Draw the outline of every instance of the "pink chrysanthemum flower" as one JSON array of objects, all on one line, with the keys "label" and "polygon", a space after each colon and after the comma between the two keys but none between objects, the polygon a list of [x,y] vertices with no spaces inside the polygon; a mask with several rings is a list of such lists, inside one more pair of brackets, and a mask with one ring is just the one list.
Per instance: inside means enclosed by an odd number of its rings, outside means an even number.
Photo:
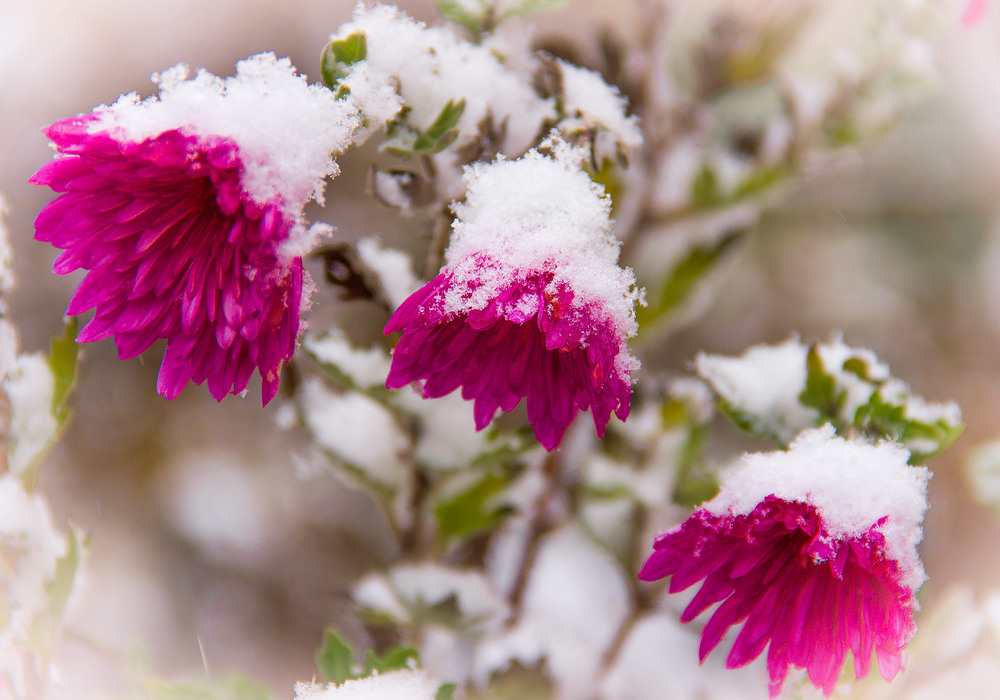
[{"label": "pink chrysanthemum flower", "polygon": [[526,397],[528,415],[538,440],[548,451],[556,448],[578,411],[591,409],[599,436],[614,412],[624,421],[630,408],[631,372],[638,365],[627,349],[626,338],[635,332],[634,305],[639,297],[631,271],[617,266],[618,242],[612,237],[608,199],[577,164],[578,152],[556,142],[552,159],[533,151],[521,159],[477,166],[467,171],[467,201],[455,206],[454,234],[441,273],[399,306],[384,332],[402,331],[386,384],[391,390],[422,379],[425,398],[441,397],[461,386],[463,398],[475,401],[476,429],[487,427],[498,409],[509,413]]},{"label": "pink chrysanthemum flower", "polygon": [[88,269],[66,312],[72,316],[96,308],[95,316],[79,334],[80,343],[114,336],[120,358],[136,357],[161,338],[167,342],[156,388],[167,398],[175,398],[188,382],[206,383],[216,400],[244,390],[255,368],[261,373],[263,403],[275,396],[282,364],[292,356],[299,331],[305,279],[301,257],[310,244],[300,211],[308,199],[320,196],[325,177],[338,172],[331,153],[345,148],[358,124],[357,110],[324,88],[307,84],[287,61],[265,53],[239,62],[236,77],[221,79],[203,71],[189,80],[182,65],[158,77],[160,95],[141,101],[133,94],[85,115],[56,122],[45,131],[59,155],[29,180],[63,193],[39,212],[35,237],[64,250],[52,267],[59,274]]},{"label": "pink chrysanthemum flower", "polygon": [[810,681],[828,695],[834,689],[848,652],[853,655],[855,676],[867,675],[874,651],[882,677],[891,680],[904,663],[904,649],[914,631],[914,593],[926,577],[916,551],[926,504],[927,469],[907,465],[908,452],[891,444],[872,445],[835,438],[831,427],[804,432],[786,452],[747,455],[725,482],[720,493],[678,527],[659,536],[639,578],[650,581],[672,575],[669,590],[673,594],[703,580],[702,586],[682,614],[681,621],[691,621],[716,603],[720,603],[703,629],[699,653],[702,660],[718,645],[730,627],[743,623],[726,660],[729,668],[741,667],[760,656],[766,647],[771,696],[778,695],[790,667],[805,669]]}]

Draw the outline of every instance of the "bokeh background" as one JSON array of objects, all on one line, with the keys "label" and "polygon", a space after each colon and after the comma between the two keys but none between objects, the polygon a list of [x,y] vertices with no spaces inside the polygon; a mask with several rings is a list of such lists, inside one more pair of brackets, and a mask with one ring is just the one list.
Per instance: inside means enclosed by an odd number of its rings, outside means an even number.
[{"label": "bokeh background", "polygon": [[[250,671],[282,696],[314,673],[313,654],[325,625],[336,624],[357,640],[365,633],[349,618],[346,588],[362,571],[393,558],[392,545],[367,496],[332,478],[301,475],[294,458],[295,439],[275,428],[275,406],[262,410],[253,394],[216,404],[203,389],[190,388],[173,403],[156,396],[157,349],[140,360],[119,362],[110,341],[85,347],[71,426],[40,475],[58,520],[69,519],[91,535],[86,579],[72,608],[60,652],[63,678],[78,691],[118,688],[123,665],[180,675],[201,669]],[[1000,437],[1000,88],[1000,5],[973,26],[962,25],[959,1],[930,44],[939,72],[896,127],[875,143],[844,154],[796,181],[771,203],[749,242],[725,271],[690,322],[644,350],[648,371],[684,372],[697,351],[737,353],[752,343],[781,341],[793,333],[821,340],[840,330],[849,345],[871,348],[928,400],[956,400],[963,409],[968,431],[952,450],[931,465],[935,473],[922,553],[930,579],[921,593],[925,608],[959,584],[982,594],[1000,583],[1000,519],[969,485],[965,464],[975,447]],[[0,191],[6,195],[18,286],[9,304],[25,350],[41,350],[61,328],[63,310],[78,280],[49,274],[56,251],[32,240],[32,218],[52,195],[25,182],[51,155],[41,129],[55,120],[115,100],[121,92],[150,93],[149,75],[181,61],[226,76],[241,57],[270,49],[315,78],[319,53],[333,29],[350,18],[353,0],[0,0]],[[627,44],[643,29],[634,2],[570,0],[566,8],[533,17],[537,35],[552,43],[577,43],[584,58],[606,28]],[[388,244],[406,247],[425,233],[370,203],[363,177],[342,176],[328,189],[325,217],[346,240],[377,233]],[[816,31],[834,50],[839,37],[850,36],[852,9],[867,0],[837,0],[837,15]],[[361,301],[335,312],[346,322],[377,332],[381,317]],[[320,289],[313,324],[328,324],[334,293]],[[398,3],[418,19],[436,20],[432,1]],[[774,2],[731,1],[768,10]]]}]

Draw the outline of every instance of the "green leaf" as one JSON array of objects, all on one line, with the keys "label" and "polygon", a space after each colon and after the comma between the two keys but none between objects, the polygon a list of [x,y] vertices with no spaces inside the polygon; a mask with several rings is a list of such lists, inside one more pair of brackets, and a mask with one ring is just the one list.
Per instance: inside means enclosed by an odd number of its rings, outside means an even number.
[{"label": "green leaf", "polygon": [[380,659],[379,671],[384,672],[409,668],[419,663],[419,653],[415,648],[407,646],[400,646],[389,650]]},{"label": "green leaf", "polygon": [[52,412],[61,426],[69,417],[69,410],[67,406],[68,398],[75,384],[77,372],[79,345],[76,341],[78,329],[77,319],[69,316],[66,320],[63,334],[52,339],[50,343],[50,352],[47,360],[54,377],[54,390],[52,400]]},{"label": "green leaf", "polygon": [[435,695],[435,700],[453,700],[457,687],[455,683],[446,683],[441,685]]},{"label": "green leaf", "polygon": [[751,197],[770,189],[793,174],[792,168],[784,162],[754,171],[740,183],[732,197],[737,200]]},{"label": "green leaf", "polygon": [[86,546],[86,537],[72,525],[66,537],[66,553],[56,563],[53,578],[45,584],[46,606],[33,619],[26,633],[27,648],[39,656],[47,657],[51,650],[79,569],[82,553]]},{"label": "green leaf", "polygon": [[490,530],[501,521],[506,513],[506,509],[489,506],[489,502],[508,485],[508,479],[502,475],[488,472],[471,486],[437,503],[433,511],[437,522],[439,535],[444,539],[466,537]]},{"label": "green leaf", "polygon": [[453,130],[464,112],[466,104],[464,98],[457,101],[449,100],[434,121],[423,134],[418,135],[413,144],[412,149],[415,154],[432,154],[440,152],[454,141],[458,132]]},{"label": "green leaf", "polygon": [[817,343],[813,343],[808,350],[806,361],[807,374],[805,387],[798,397],[803,405],[818,410],[824,419],[833,420],[839,423],[839,417],[845,391],[839,387],[835,377],[826,370]]},{"label": "green leaf", "polygon": [[367,45],[366,38],[363,32],[356,32],[343,39],[330,41],[323,50],[320,63],[322,83],[332,90],[347,74],[352,65],[365,59],[367,55]]},{"label": "green leaf", "polygon": [[400,646],[389,650],[381,658],[372,650],[368,650],[365,655],[362,676],[367,676],[375,672],[380,674],[395,670],[412,668],[419,665],[419,653],[415,648],[407,646]]},{"label": "green leaf", "polygon": [[709,243],[693,246],[674,266],[657,294],[649,300],[647,306],[636,308],[636,318],[640,328],[663,321],[685,301],[703,279],[714,267],[745,235],[746,229],[738,228],[726,233],[718,239]]},{"label": "green leaf", "polygon": [[923,421],[907,416],[906,403],[912,399],[907,393],[894,400],[887,400],[880,391],[875,391],[869,398],[868,402],[860,407],[855,415],[854,424],[871,437],[896,441],[900,443],[910,451],[911,455],[909,460],[910,464],[922,464],[950,447],[964,432],[965,426],[961,423],[950,423],[943,418],[931,422]]},{"label": "green leaf", "polygon": [[719,190],[717,178],[713,169],[707,163],[690,183],[690,194],[692,205],[695,209],[704,209],[717,206],[722,203],[724,199]]},{"label": "green leaf", "polygon": [[323,641],[315,656],[316,663],[321,679],[338,685],[354,677],[353,668],[353,649],[341,639],[333,628],[326,628]]}]

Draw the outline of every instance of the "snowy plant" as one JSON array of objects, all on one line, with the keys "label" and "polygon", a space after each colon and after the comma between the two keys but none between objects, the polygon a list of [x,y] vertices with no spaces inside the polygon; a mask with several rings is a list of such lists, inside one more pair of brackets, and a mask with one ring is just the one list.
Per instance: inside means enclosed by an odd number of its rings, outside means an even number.
[{"label": "snowy plant", "polygon": [[[390,5],[359,4],[309,67],[264,52],[239,61],[228,78],[178,65],[153,76],[154,95],[131,93],[45,129],[56,156],[29,180],[56,193],[35,219],[34,238],[60,250],[52,271],[79,280],[65,314],[94,314],[78,333],[73,319],[47,355],[18,353],[14,328],[0,317],[0,356],[7,456],[0,485],[0,641],[19,655],[0,657],[0,700],[44,699],[49,691],[50,658],[79,557],[80,535],[61,535],[34,485],[50,446],[68,421],[77,345],[111,338],[122,361],[162,346],[156,392],[173,400],[192,382],[219,402],[259,390],[274,432],[294,443],[274,489],[260,473],[251,478],[227,444],[177,446],[168,476],[155,480],[162,509],[190,553],[244,575],[250,562],[286,600],[309,599],[309,619],[338,610],[318,643],[312,678],[296,666],[295,700],[557,697],[565,700],[750,697],[870,687],[872,663],[887,682],[905,671],[907,647],[920,648],[918,592],[927,577],[920,555],[931,460],[949,448],[965,429],[957,404],[921,399],[873,351],[848,345],[832,327],[826,340],[753,345],[737,356],[694,350],[685,375],[662,373],[663,337],[704,314],[767,211],[817,170],[877,142],[936,81],[932,29],[946,20],[925,3],[881,0],[846,20],[853,31],[832,50],[811,46],[808,33],[838,11],[815,3],[694,3],[663,0],[629,3],[641,27],[630,45],[609,33],[593,46],[582,37],[548,43],[523,18],[560,4],[551,0],[439,0],[443,22],[423,22]],[[301,574],[321,554],[294,547],[330,525],[282,488],[291,482],[320,494],[332,480],[357,512],[348,529],[351,581],[335,591],[302,587]],[[128,696],[160,700],[260,700],[280,696],[246,675],[217,673],[197,637],[203,671],[191,680],[163,680],[153,668],[111,656]],[[995,448],[981,452],[969,472],[984,503],[999,502]],[[768,447],[742,451],[715,418],[721,414]],[[280,564],[267,555],[268,520],[281,520]],[[0,292],[11,288],[9,245],[0,238]],[[405,239],[371,229],[397,215]],[[341,196],[344,184],[366,184],[366,198]],[[340,204],[361,214],[338,220]]]}]

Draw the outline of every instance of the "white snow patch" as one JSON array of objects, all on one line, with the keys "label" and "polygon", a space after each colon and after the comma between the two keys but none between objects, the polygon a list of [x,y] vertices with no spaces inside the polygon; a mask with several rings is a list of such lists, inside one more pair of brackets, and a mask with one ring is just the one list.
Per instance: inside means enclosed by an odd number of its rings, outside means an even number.
[{"label": "white snow patch", "polygon": [[215,448],[216,450],[188,452],[178,456],[171,468],[163,472],[157,484],[157,494],[171,522],[184,537],[214,559],[239,564],[262,559],[272,549],[284,521],[276,504],[272,487],[243,466],[237,454]]},{"label": "white snow patch", "polygon": [[[759,662],[749,668],[729,670],[724,669],[716,654],[709,656],[703,664],[695,664],[690,660],[696,658],[699,639],[697,631],[682,626],[674,617],[659,613],[653,613],[642,618],[635,624],[601,686],[601,697],[607,700],[645,700],[662,696],[669,687],[669,697],[711,700],[743,700],[747,698],[766,698],[767,694],[754,673]],[[761,689],[754,693],[755,686]]]},{"label": "white snow patch", "polygon": [[411,258],[403,252],[395,249],[381,247],[377,239],[368,237],[358,241],[356,248],[359,257],[364,265],[374,272],[390,304],[396,308],[422,285],[411,269]]},{"label": "white snow patch", "polygon": [[388,410],[367,396],[355,392],[344,394],[331,393],[319,380],[305,382],[302,392],[302,408],[304,417],[318,444],[349,464],[364,471],[373,480],[391,487],[398,487],[405,481],[407,473],[400,456],[407,449],[408,440]]},{"label": "white snow patch", "polygon": [[[355,72],[367,71],[383,80],[395,77],[403,101],[409,110],[405,121],[423,132],[431,125],[450,100],[465,99],[465,110],[457,124],[459,144],[477,138],[479,125],[489,115],[497,125],[506,121],[505,153],[522,153],[535,140],[545,119],[554,116],[552,102],[538,97],[531,85],[530,78],[514,72],[487,46],[473,44],[460,38],[448,27],[429,27],[410,18],[393,6],[381,5],[369,8],[359,4],[353,21],[342,26],[331,39],[342,39],[358,32],[364,33],[367,46],[366,59],[353,65],[346,82],[354,91]],[[367,103],[365,95],[376,92],[372,87],[360,92],[359,105],[366,116],[377,118],[395,116],[388,106],[376,109]],[[386,82],[376,90],[381,95]]]},{"label": "white snow patch", "polygon": [[324,685],[300,682],[295,685],[295,700],[433,700],[439,686],[421,672],[412,670],[399,670],[364,678],[346,681],[338,686],[332,683]]},{"label": "white snow patch", "polygon": [[616,87],[606,83],[599,73],[559,60],[559,65],[562,72],[562,84],[566,113],[571,114],[578,114],[584,118],[585,122],[603,126],[613,133],[622,144],[630,149],[638,148],[643,140],[637,117],[627,115],[627,102]]},{"label": "white snow patch", "polygon": [[879,528],[885,537],[886,555],[899,564],[904,584],[916,591],[926,578],[915,547],[923,537],[921,525],[927,506],[926,491],[930,474],[926,468],[908,465],[909,453],[900,446],[889,443],[876,445],[835,437],[832,425],[803,432],[785,451],[746,454],[726,477],[719,494],[701,507],[716,516],[749,514],[768,496],[773,495],[786,501],[806,503],[816,507],[829,538],[863,537],[882,517],[888,520]]},{"label": "white snow patch", "polygon": [[9,399],[11,408],[11,419],[8,446],[8,469],[16,475],[28,468],[36,457],[46,450],[57,434],[58,424],[52,410],[52,403],[55,390],[55,379],[45,356],[36,353],[17,356],[14,368],[3,384],[3,389]]},{"label": "white snow patch", "polygon": [[476,431],[472,403],[464,400],[457,391],[429,402],[425,401],[420,404],[420,413],[422,429],[418,441],[415,454],[418,461],[438,469],[465,469],[473,459],[490,448],[484,432]]},{"label": "white snow patch", "polygon": [[739,358],[701,353],[695,359],[696,372],[710,384],[716,393],[734,409],[751,421],[755,432],[773,436],[786,445],[804,428],[814,425],[819,416],[816,410],[802,405],[798,398],[806,384],[806,357],[808,348],[794,337],[778,345],[760,345],[749,348]]},{"label": "white snow patch", "polygon": [[272,53],[262,53],[237,62],[235,77],[220,78],[202,69],[190,78],[187,66],[179,65],[152,77],[159,87],[159,94],[141,101],[136,93],[125,94],[111,106],[99,106],[94,112],[99,118],[91,130],[108,131],[130,141],[139,142],[175,128],[202,138],[225,137],[237,144],[244,169],[241,183],[247,194],[260,204],[277,199],[284,203],[289,219],[298,220],[304,203],[313,197],[321,202],[324,177],[338,174],[338,168],[331,154],[346,149],[360,123],[356,104],[349,99],[339,100],[325,86],[309,85],[286,58],[277,59]]},{"label": "white snow patch", "polygon": [[453,597],[463,624],[481,628],[497,622],[507,613],[507,606],[483,575],[477,571],[456,569],[432,563],[406,564],[395,567],[385,574],[369,574],[354,587],[352,594],[356,602],[363,606],[385,613],[403,623],[410,622],[409,609],[433,607]]},{"label": "white snow patch", "polygon": [[533,567],[528,574],[521,619],[512,630],[483,642],[477,653],[476,668],[477,683],[485,683],[493,672],[506,669],[514,659],[530,666],[543,659],[559,690],[559,697],[570,700],[594,697],[602,657],[629,613],[630,601],[628,586],[618,565],[613,558],[574,528],[569,527],[547,535],[542,541]]},{"label": "white snow patch", "polygon": [[354,347],[339,329],[335,329],[320,338],[307,333],[303,346],[321,362],[334,366],[350,378],[358,388],[384,387],[391,363],[389,356],[385,351],[377,347],[362,349]]},{"label": "white snow patch", "polygon": [[28,494],[14,475],[8,474],[0,478],[0,562],[5,563],[0,569],[0,608],[5,614],[0,624],[0,648],[12,648],[15,644],[25,641],[25,634],[34,617],[44,609],[47,603],[45,584],[53,578],[57,560],[66,554],[66,541],[54,528],[46,504],[39,496]]}]

